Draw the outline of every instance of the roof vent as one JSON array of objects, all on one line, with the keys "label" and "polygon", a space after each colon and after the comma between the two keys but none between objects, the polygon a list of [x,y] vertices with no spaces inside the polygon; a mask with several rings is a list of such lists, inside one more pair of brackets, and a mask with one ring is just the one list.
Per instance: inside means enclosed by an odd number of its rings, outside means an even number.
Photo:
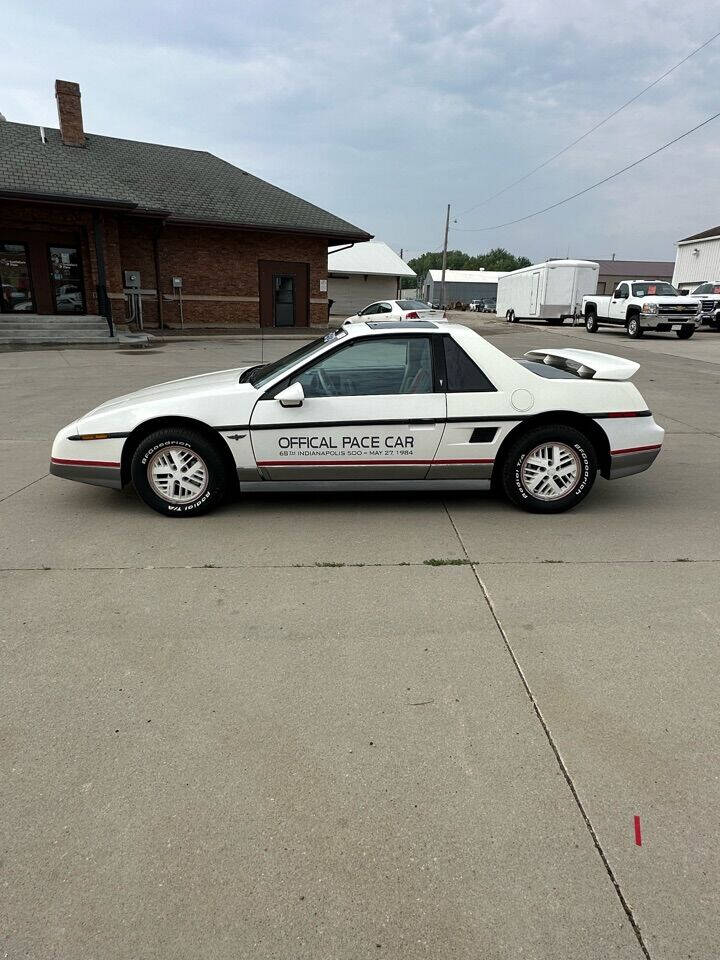
[{"label": "roof vent", "polygon": [[39,128],[41,141],[43,144],[47,143],[47,139],[44,126],[40,126]]}]

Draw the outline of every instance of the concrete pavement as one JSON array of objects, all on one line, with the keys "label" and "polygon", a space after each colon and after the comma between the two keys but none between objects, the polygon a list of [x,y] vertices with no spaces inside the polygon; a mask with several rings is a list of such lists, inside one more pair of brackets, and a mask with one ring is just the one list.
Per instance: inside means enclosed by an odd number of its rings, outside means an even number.
[{"label": "concrete pavement", "polygon": [[[4,820],[0,944],[9,958],[358,958],[699,958],[713,957],[720,936],[716,694],[720,515],[713,484],[720,460],[715,336],[707,337],[706,360],[681,354],[697,341],[656,346],[655,341],[501,325],[493,342],[515,356],[536,345],[561,342],[635,357],[642,365],[636,381],[668,433],[664,452],[648,474],[598,486],[579,509],[557,518],[528,517],[489,495],[252,497],[192,523],[172,523],[146,510],[133,495],[63,482],[45,474],[54,430],[103,399],[153,382],[281,355],[294,345],[241,342],[175,344],[137,353],[65,351],[0,355],[0,451],[6,465],[0,485],[0,655],[3,680],[0,796]],[[643,846],[634,844],[633,816],[641,815]]]}]

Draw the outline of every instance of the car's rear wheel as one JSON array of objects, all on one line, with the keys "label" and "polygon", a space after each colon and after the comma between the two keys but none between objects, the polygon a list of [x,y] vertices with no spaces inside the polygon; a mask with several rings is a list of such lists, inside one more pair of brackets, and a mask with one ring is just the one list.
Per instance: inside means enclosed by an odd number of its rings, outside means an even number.
[{"label": "car's rear wheel", "polygon": [[585,326],[587,331],[591,333],[596,333],[598,330],[598,323],[596,313],[590,310],[586,315],[585,320]]},{"label": "car's rear wheel", "polygon": [[681,339],[688,339],[692,337],[695,332],[695,327],[688,325],[683,327],[677,331],[677,337]]},{"label": "car's rear wheel", "polygon": [[229,493],[229,480],[222,456],[215,444],[201,433],[191,429],[169,427],[157,430],[141,441],[132,456],[131,475],[137,492],[147,505],[163,515],[174,517],[186,517],[206,513],[221,503]]},{"label": "car's rear wheel", "polygon": [[640,324],[639,317],[632,315],[627,322],[627,333],[632,338],[640,338],[643,334],[643,329]]},{"label": "car's rear wheel", "polygon": [[560,424],[537,427],[521,436],[510,446],[501,464],[501,485],[510,501],[527,511],[541,513],[558,513],[574,507],[589,493],[597,475],[597,458],[594,447],[587,437],[575,428]]}]

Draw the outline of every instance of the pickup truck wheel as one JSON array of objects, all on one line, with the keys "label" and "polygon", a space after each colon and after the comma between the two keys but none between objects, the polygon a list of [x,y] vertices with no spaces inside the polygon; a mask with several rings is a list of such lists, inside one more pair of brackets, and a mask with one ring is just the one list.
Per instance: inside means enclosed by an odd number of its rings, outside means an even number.
[{"label": "pickup truck wheel", "polygon": [[205,513],[222,503],[229,491],[228,477],[221,453],[213,443],[199,432],[188,428],[167,427],[156,431],[140,442],[132,457],[131,474],[136,491],[148,506],[165,516],[182,518]]},{"label": "pickup truck wheel", "polygon": [[676,332],[679,339],[689,339],[694,335],[695,331],[695,327],[690,325],[686,325]]},{"label": "pickup truck wheel", "polygon": [[643,329],[640,324],[639,318],[635,316],[631,316],[627,322],[627,333],[632,338],[640,338],[643,334]]},{"label": "pickup truck wheel", "polygon": [[591,333],[596,333],[598,330],[598,323],[596,314],[593,312],[588,312],[585,318],[585,326],[587,331]]},{"label": "pickup truck wheel", "polygon": [[595,480],[597,471],[597,458],[593,445],[586,436],[574,428],[561,424],[539,426],[519,437],[509,448],[502,462],[499,480],[503,490],[510,501],[525,510],[538,513],[558,513],[573,507],[588,494]]}]

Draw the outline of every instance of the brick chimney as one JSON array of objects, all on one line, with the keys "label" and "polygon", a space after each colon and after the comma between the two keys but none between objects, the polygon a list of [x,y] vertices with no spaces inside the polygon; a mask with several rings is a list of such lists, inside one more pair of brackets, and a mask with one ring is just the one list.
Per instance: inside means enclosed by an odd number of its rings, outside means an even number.
[{"label": "brick chimney", "polygon": [[82,147],[85,143],[81,106],[81,95],[78,83],[55,79],[55,92],[57,103],[59,123],[62,142],[67,145]]}]

